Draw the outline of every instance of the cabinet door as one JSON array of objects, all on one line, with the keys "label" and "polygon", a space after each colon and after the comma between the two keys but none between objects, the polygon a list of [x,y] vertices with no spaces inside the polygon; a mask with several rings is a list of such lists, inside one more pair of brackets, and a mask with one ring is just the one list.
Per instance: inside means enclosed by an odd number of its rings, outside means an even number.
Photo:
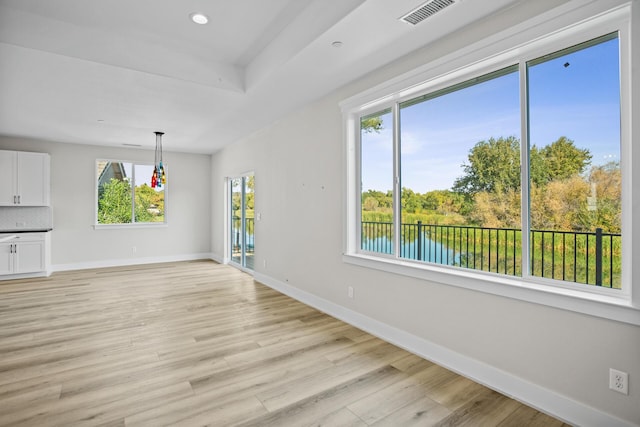
[{"label": "cabinet door", "polygon": [[27,273],[43,271],[45,270],[44,254],[44,242],[40,241],[36,241],[32,242],[21,242],[16,244],[16,253],[14,254],[16,261],[16,266],[15,273]]},{"label": "cabinet door", "polygon": [[0,243],[0,275],[11,274],[13,273],[13,256],[12,251],[13,243]]},{"label": "cabinet door", "polygon": [[16,152],[0,150],[0,206],[14,205],[14,198],[17,194],[16,187]]},{"label": "cabinet door", "polygon": [[49,155],[41,153],[18,152],[17,157],[17,168],[18,172],[17,177],[17,193],[19,197],[19,205],[24,206],[45,206],[49,204]]}]

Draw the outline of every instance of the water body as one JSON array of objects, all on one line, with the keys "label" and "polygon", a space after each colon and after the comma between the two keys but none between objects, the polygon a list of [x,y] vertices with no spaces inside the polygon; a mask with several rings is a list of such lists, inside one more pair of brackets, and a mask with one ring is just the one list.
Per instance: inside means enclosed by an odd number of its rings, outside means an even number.
[{"label": "water body", "polygon": [[[455,265],[460,263],[460,253],[456,253],[442,244],[427,238],[422,238],[421,259],[423,261],[447,265]],[[362,250],[371,252],[393,254],[393,241],[384,236],[371,239],[364,238],[362,242]],[[418,260],[418,244],[417,240],[402,243],[400,257],[403,258]]]}]

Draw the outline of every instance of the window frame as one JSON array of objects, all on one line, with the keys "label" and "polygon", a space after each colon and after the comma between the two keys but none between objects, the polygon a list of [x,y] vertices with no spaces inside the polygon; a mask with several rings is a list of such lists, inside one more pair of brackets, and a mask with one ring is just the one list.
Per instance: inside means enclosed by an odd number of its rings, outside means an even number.
[{"label": "window frame", "polygon": [[[135,166],[154,166],[153,162],[149,162],[115,159],[99,158],[95,160],[94,171],[95,176],[94,185],[94,223],[93,227],[95,230],[106,229],[133,228],[163,228],[168,226],[168,217],[167,213],[168,201],[168,188],[167,183],[163,184],[164,192],[164,218],[163,222],[135,222]],[[132,223],[123,223],[103,224],[98,222],[99,182],[99,177],[97,173],[97,169],[99,162],[123,163],[127,163],[131,164],[132,172],[132,202],[131,206],[132,212]],[[166,162],[162,162],[166,172],[168,168]]]},{"label": "window frame", "polygon": [[[630,46],[631,4],[627,2],[609,10],[593,4],[584,6],[566,5],[558,8],[566,13],[547,13],[433,61],[418,69],[397,77],[365,92],[345,100],[341,104],[345,131],[346,181],[346,214],[343,262],[412,277],[598,316],[640,325],[640,284],[634,286],[632,279],[631,211],[632,203],[631,174],[631,51]],[[419,96],[435,92],[515,64],[519,66],[520,79],[524,77],[527,62],[540,57],[607,34],[618,31],[620,58],[621,165],[623,182],[622,193],[622,225],[625,236],[622,240],[622,289],[607,289],[527,275],[513,277],[410,260],[391,255],[363,251],[360,232],[361,214],[360,168],[361,150],[360,118],[390,108],[394,117],[393,137],[397,139],[400,131],[397,127],[400,103]],[[520,84],[521,125],[520,144],[528,146],[526,84]],[[399,153],[394,152],[394,209],[394,218],[400,218],[400,192]],[[528,200],[528,168],[522,168],[522,200]],[[521,151],[521,164],[527,164],[528,152]],[[399,221],[394,220],[394,227],[399,227]]]}]

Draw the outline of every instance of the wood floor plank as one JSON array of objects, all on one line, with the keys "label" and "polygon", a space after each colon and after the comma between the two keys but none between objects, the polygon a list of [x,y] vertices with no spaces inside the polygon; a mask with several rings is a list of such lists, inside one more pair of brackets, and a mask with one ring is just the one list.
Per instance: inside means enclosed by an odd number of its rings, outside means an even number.
[{"label": "wood floor plank", "polygon": [[358,400],[371,393],[376,389],[384,388],[398,381],[402,374],[396,369],[387,365],[381,368],[367,372],[357,377],[348,379],[344,382],[340,383],[311,396],[300,399],[294,403],[270,412],[266,415],[242,424],[242,426],[279,426],[288,425],[292,426],[303,425],[310,419],[318,419],[334,412],[336,408]]},{"label": "wood floor plank", "polygon": [[[216,421],[221,423],[219,425],[228,425],[219,421],[223,419],[232,420],[236,423],[245,420],[246,413],[252,414],[248,419],[255,418],[268,412],[255,396],[251,396],[237,399],[228,396],[223,399],[217,400],[206,394],[200,394],[153,407],[148,410],[144,410],[125,418],[125,426],[144,426],[177,425],[181,423],[185,425],[200,425],[209,424],[216,425]],[[204,423],[201,417],[207,417]]]},{"label": "wood floor plank", "polygon": [[349,410],[347,408],[343,408],[338,410],[308,424],[308,427],[365,427],[368,425]]},{"label": "wood floor plank", "polygon": [[5,425],[71,425],[75,426],[86,425],[96,425],[115,422],[123,423],[125,414],[136,413],[159,406],[159,402],[167,403],[175,400],[193,395],[192,390],[188,382],[177,382],[173,380],[165,383],[152,382],[131,383],[124,387],[96,390],[84,394],[60,399],[56,402],[51,401],[25,408],[10,408],[0,416],[0,424]]},{"label": "wood floor plank", "polygon": [[437,427],[459,427],[485,425],[497,425],[501,423],[520,407],[520,403],[492,390],[485,389],[473,399],[453,412],[441,421],[434,425]]},{"label": "wood floor plank", "polygon": [[[348,409],[370,425],[375,423],[394,413],[405,406],[410,402],[425,398],[426,393],[422,384],[414,378],[410,376],[406,376],[406,378],[382,390],[378,390],[362,399],[347,406]],[[439,404],[433,401],[434,406]]]},{"label": "wood floor plank", "polygon": [[524,425],[531,427],[569,427],[568,425],[556,419],[527,406],[521,405],[504,420],[498,424],[498,427],[516,427]]},{"label": "wood floor plank", "polygon": [[44,402],[58,401],[60,397],[62,388],[62,384],[54,384],[56,385],[43,386],[21,393],[16,393],[9,397],[2,397],[2,414],[6,414],[13,408],[33,407]]},{"label": "wood floor plank", "polygon": [[210,426],[408,426],[412,425],[563,426],[561,422],[296,301],[254,281],[252,277],[233,268],[210,261],[191,261],[54,273],[50,278],[24,279],[0,282],[0,426],[145,426],[149,425]]},{"label": "wood floor plank", "polygon": [[37,388],[43,384],[47,383],[60,384],[64,382],[72,382],[78,379],[92,378],[107,372],[124,371],[133,367],[146,366],[157,362],[159,358],[154,354],[126,353],[111,355],[107,357],[100,355],[85,358],[81,363],[76,360],[67,361],[55,364],[46,364],[30,369],[28,366],[15,371],[10,371],[3,373],[0,385],[0,399],[9,397],[13,394],[23,393]]},{"label": "wood floor plank", "polygon": [[371,425],[377,427],[396,427],[400,426],[407,427],[427,427],[435,425],[451,414],[451,410],[424,396],[423,398],[412,401]]}]

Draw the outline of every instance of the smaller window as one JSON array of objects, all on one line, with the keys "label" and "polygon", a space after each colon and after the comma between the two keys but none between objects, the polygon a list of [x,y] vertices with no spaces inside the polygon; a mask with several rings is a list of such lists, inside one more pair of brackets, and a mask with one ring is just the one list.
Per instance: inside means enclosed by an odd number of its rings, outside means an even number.
[{"label": "smaller window", "polygon": [[166,223],[165,216],[165,194],[167,186],[165,183],[152,188],[151,183],[154,166],[150,164],[117,161],[100,160],[96,161],[96,187],[97,191],[96,212],[96,224],[133,224]]},{"label": "smaller window", "polygon": [[393,122],[391,109],[360,118],[361,155],[361,186],[363,191],[361,195],[361,250],[386,254],[394,254],[393,183]]}]

